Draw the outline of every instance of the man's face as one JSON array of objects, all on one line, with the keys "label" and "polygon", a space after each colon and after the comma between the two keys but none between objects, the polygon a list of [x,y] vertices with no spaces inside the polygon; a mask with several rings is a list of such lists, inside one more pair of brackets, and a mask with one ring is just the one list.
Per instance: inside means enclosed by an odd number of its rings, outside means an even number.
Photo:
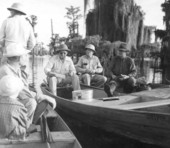
[{"label": "man's face", "polygon": [[126,52],[122,50],[119,50],[119,56],[122,57],[126,57]]},{"label": "man's face", "polygon": [[68,52],[66,51],[60,51],[59,53],[59,57],[62,61],[63,60],[66,58]]},{"label": "man's face", "polygon": [[92,57],[94,52],[90,49],[87,49],[86,52],[86,54],[88,57]]}]

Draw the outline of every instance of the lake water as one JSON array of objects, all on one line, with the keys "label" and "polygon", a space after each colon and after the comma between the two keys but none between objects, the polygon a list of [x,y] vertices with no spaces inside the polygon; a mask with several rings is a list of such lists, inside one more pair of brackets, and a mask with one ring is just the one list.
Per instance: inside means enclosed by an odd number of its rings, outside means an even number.
[{"label": "lake water", "polygon": [[44,68],[48,61],[50,56],[35,56],[34,59],[34,65],[32,61],[33,61],[33,58],[31,55],[29,58],[29,82],[32,83],[33,83],[34,80],[34,83],[38,84],[42,83],[45,78],[46,80],[46,76],[44,72]]},{"label": "lake water", "polygon": [[[107,132],[107,133],[103,131],[87,125],[85,125],[82,123],[73,122],[66,116],[62,113],[59,113],[71,129],[83,147],[84,148],[104,148],[102,147],[109,148],[160,148],[160,147],[143,143],[130,139],[127,138],[119,135],[113,134]],[[34,61],[34,72],[31,70],[33,70],[32,61],[32,56],[30,56],[29,70],[30,72],[29,78],[29,82],[32,83],[33,81],[33,76],[34,74],[35,83],[39,83],[38,84],[42,83],[46,76],[44,72],[44,68],[48,61],[49,57],[50,56],[35,56]],[[153,78],[153,71],[154,70],[150,69],[150,64],[146,60],[145,64],[144,73],[147,78],[148,82],[152,82]],[[156,77],[155,82],[159,82],[160,80],[160,74],[158,73]]]}]

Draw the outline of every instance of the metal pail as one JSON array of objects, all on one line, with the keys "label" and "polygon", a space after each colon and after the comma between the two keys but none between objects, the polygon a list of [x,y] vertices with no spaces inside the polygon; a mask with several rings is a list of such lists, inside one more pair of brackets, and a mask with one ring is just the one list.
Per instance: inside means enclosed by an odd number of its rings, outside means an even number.
[{"label": "metal pail", "polygon": [[73,100],[79,100],[77,99],[84,100],[89,100],[89,101],[93,99],[93,90],[89,89],[85,89],[87,90],[77,90],[72,92],[72,96]]}]

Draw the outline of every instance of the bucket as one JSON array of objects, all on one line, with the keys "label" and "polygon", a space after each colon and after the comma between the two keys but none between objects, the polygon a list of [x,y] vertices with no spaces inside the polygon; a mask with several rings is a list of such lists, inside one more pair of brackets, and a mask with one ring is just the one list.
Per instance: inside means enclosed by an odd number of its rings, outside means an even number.
[{"label": "bucket", "polygon": [[72,92],[72,99],[75,100],[88,100],[89,101],[93,99],[93,90],[89,89],[85,89],[87,90],[77,90]]}]

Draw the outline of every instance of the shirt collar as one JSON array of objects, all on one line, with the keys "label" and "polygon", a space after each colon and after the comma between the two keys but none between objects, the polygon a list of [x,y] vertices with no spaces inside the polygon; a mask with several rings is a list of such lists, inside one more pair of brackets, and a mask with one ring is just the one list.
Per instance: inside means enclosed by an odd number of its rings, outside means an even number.
[{"label": "shirt collar", "polygon": [[13,67],[9,64],[7,62],[7,66],[13,71],[18,74],[18,73],[20,70],[20,68],[17,68],[17,69]]}]

